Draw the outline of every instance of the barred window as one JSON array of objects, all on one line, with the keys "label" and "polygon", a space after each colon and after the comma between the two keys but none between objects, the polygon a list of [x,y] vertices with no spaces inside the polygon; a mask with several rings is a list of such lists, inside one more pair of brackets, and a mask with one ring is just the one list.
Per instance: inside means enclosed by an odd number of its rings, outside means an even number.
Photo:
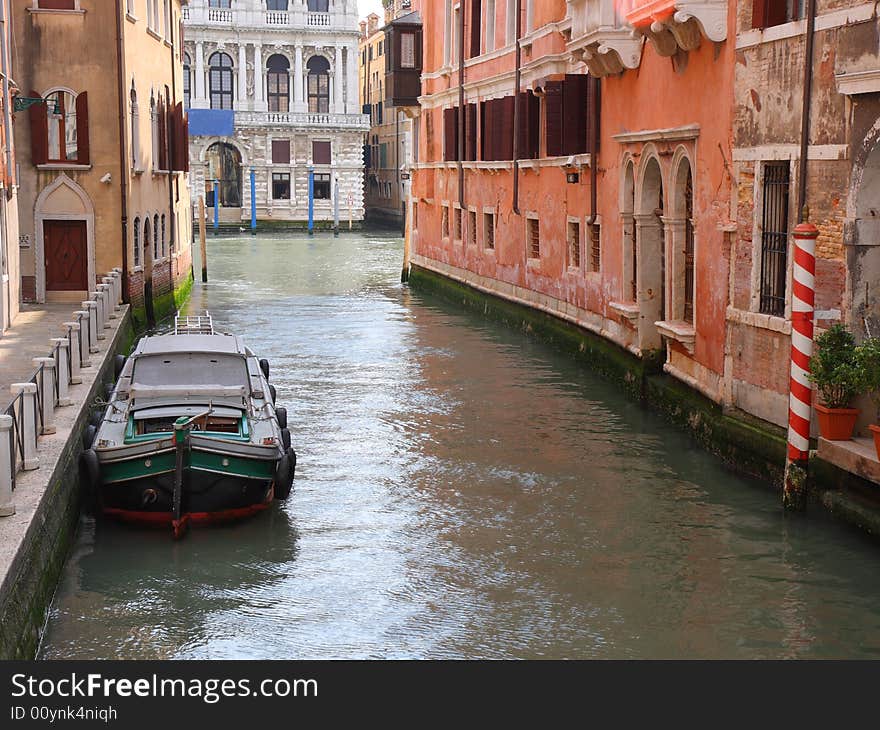
[{"label": "barred window", "polygon": [[491,212],[488,213],[484,213],[484,237],[485,247],[488,249],[495,249],[495,214]]},{"label": "barred window", "polygon": [[760,273],[760,293],[759,312],[777,316],[784,316],[786,300],[787,263],[790,179],[789,162],[764,163],[763,198]]},{"label": "barred window", "polygon": [[601,269],[601,228],[599,224],[591,224],[588,229],[590,249],[590,270],[598,273]]},{"label": "barred window", "polygon": [[578,221],[569,221],[567,225],[567,239],[569,255],[569,266],[575,268],[580,268],[581,263],[580,244],[580,225]]},{"label": "barred window", "polygon": [[535,259],[540,258],[541,253],[540,248],[540,229],[538,219],[530,217],[527,221],[527,248],[529,258]]}]

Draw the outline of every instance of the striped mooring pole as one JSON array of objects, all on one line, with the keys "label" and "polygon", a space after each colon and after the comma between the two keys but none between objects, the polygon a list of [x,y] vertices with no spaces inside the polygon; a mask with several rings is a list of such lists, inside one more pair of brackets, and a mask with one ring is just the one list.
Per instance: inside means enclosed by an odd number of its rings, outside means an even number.
[{"label": "striped mooring pole", "polygon": [[794,249],[792,303],[792,314],[789,427],[787,454],[783,492],[783,505],[786,509],[803,510],[806,503],[806,488],[812,402],[812,386],[809,379],[811,358],[813,349],[815,289],[815,245],[819,232],[815,225],[808,222],[797,224],[793,232]]}]

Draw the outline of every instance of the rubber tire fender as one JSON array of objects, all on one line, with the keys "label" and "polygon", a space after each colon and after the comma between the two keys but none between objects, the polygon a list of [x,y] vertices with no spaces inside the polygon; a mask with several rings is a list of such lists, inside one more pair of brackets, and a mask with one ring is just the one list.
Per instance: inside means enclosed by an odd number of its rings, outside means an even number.
[{"label": "rubber tire fender", "polygon": [[275,407],[275,413],[279,428],[283,429],[287,428],[288,424],[287,412],[286,408],[282,407]]},{"label": "rubber tire fender", "polygon": [[278,500],[285,500],[289,495],[292,482],[290,475],[290,466],[287,453],[285,452],[277,464],[274,477],[274,497]]},{"label": "rubber tire fender", "polygon": [[294,480],[297,461],[297,456],[295,451],[292,447],[288,447],[286,453],[288,457],[289,462],[290,474],[290,479],[291,487]]},{"label": "rubber tire fender", "polygon": [[291,438],[289,429],[285,428],[281,428],[281,435],[282,445],[285,452],[290,448],[291,442]]},{"label": "rubber tire fender", "polygon": [[263,374],[267,381],[269,380],[270,368],[268,360],[264,359],[259,359],[259,366]]},{"label": "rubber tire fender", "polygon": [[114,355],[113,365],[114,381],[118,381],[119,378],[126,363],[126,357],[120,354]]},{"label": "rubber tire fender", "polygon": [[274,404],[276,400],[276,389],[274,385],[270,384],[268,386],[270,395],[271,397],[271,402]]},{"label": "rubber tire fender", "polygon": [[90,423],[85,428],[82,435],[82,445],[85,450],[91,450],[97,434],[97,426]]},{"label": "rubber tire fender", "polygon": [[80,486],[87,509],[91,514],[96,515],[100,513],[100,464],[95,449],[88,448],[81,453],[79,461],[80,473]]}]

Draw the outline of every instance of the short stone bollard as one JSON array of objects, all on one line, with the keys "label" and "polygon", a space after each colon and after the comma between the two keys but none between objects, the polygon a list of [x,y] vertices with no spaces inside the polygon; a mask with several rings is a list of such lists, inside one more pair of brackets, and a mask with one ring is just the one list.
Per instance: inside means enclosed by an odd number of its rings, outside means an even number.
[{"label": "short stone bollard", "polygon": [[[109,276],[102,279],[103,284],[106,288],[106,309],[108,319],[116,319],[115,286],[115,279]],[[105,325],[109,328],[110,324]]]},{"label": "short stone bollard", "polygon": [[80,327],[79,335],[80,341],[77,349],[80,354],[80,368],[88,368],[91,364],[89,354],[91,352],[90,341],[90,314],[88,309],[74,311]]},{"label": "short stone bollard", "polygon": [[96,286],[97,296],[103,310],[102,317],[103,329],[110,329],[112,326],[109,321],[111,317],[115,318],[112,307],[112,297],[109,284],[103,283]]},{"label": "short stone bollard", "polygon": [[36,411],[36,384],[30,382],[26,383],[14,383],[9,387],[14,396],[23,395],[17,407],[21,409],[18,416],[22,431],[20,437],[23,444],[23,459],[21,465],[22,470],[33,470],[39,468],[36,442],[37,438]]},{"label": "short stone bollard", "polygon": [[97,302],[89,300],[81,303],[88,316],[88,345],[90,354],[99,352],[97,341],[98,340],[97,327],[98,307]]},{"label": "short stone bollard", "polygon": [[105,327],[106,319],[106,314],[104,300],[100,292],[94,290],[91,294],[91,300],[96,304],[96,336],[98,340],[106,339],[106,336],[103,331]]},{"label": "short stone bollard", "polygon": [[70,345],[68,338],[64,337],[58,338],[51,338],[53,349],[57,346],[58,357],[56,365],[56,372],[58,396],[58,405],[59,407],[72,405],[73,402],[69,395],[69,387],[71,375],[70,364],[71,362],[69,349]]},{"label": "short stone bollard", "polygon": [[54,408],[56,365],[54,357],[39,357],[32,360],[33,365],[38,368],[42,368],[42,373],[37,376],[37,386],[39,390],[37,404],[41,414],[41,426],[38,432],[42,435],[56,433],[54,422]]},{"label": "short stone bollard", "polygon": [[80,342],[81,330],[79,322],[64,322],[61,328],[69,332],[69,341],[70,345],[69,350],[70,384],[78,384],[82,383],[82,378],[80,374],[81,364]]},{"label": "short stone bollard", "polygon": [[12,437],[13,418],[3,413],[0,417],[0,517],[11,516],[15,514],[15,507],[12,497],[13,471],[14,467]]}]

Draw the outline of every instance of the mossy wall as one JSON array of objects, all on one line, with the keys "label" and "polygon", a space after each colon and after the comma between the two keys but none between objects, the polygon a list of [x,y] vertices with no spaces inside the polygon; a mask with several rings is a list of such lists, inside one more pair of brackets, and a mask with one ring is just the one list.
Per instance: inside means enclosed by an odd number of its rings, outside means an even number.
[{"label": "mossy wall", "polygon": [[[154,313],[157,323],[171,316],[187,302],[191,293],[194,281],[191,270],[177,287],[172,291],[154,298]],[[131,309],[134,332],[141,334],[146,330],[148,325],[145,306],[138,306]]]},{"label": "mossy wall", "polygon": [[409,281],[414,288],[430,292],[536,337],[570,354],[599,375],[615,383],[630,396],[678,427],[689,432],[700,445],[723,460],[725,464],[738,473],[757,478],[781,488],[786,452],[786,435],[783,429],[745,414],[725,412],[720,406],[662,370],[663,351],[653,351],[641,358],[606,339],[550,314],[498,297],[484,293],[467,285],[413,264]]}]

